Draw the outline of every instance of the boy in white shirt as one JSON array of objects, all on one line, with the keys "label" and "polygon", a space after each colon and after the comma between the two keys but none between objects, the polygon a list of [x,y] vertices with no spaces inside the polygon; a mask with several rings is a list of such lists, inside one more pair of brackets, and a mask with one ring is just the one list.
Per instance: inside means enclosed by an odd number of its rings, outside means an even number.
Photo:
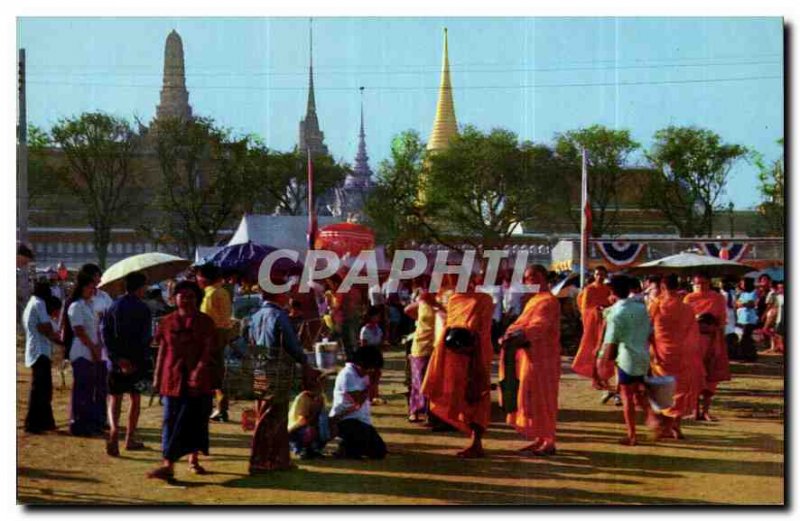
[{"label": "boy in white shirt", "polygon": [[383,459],[387,452],[386,445],[371,423],[369,388],[370,377],[383,366],[383,357],[379,349],[359,349],[354,354],[352,361],[347,363],[337,376],[334,387],[333,402],[330,414],[331,422],[336,425],[340,440],[339,448],[335,454],[338,457],[359,459],[365,456],[371,459]]}]

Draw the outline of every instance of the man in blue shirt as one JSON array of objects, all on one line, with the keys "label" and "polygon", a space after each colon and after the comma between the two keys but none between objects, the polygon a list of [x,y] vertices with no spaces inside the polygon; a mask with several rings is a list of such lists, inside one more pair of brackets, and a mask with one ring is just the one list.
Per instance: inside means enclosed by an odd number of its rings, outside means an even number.
[{"label": "man in blue shirt", "polygon": [[742,360],[751,362],[757,360],[756,347],[752,337],[759,320],[757,309],[758,296],[754,286],[754,281],[750,278],[743,278],[740,282],[740,291],[737,298],[736,305],[736,321],[737,325],[742,331],[739,347],[739,353]]},{"label": "man in blue shirt", "polygon": [[284,306],[288,301],[288,295],[262,292],[263,305],[251,318],[250,331],[250,342],[255,346],[256,356],[253,387],[256,394],[256,425],[253,437],[249,469],[250,474],[254,474],[293,468],[290,458],[288,423],[289,395],[294,374],[295,364],[300,364],[305,378],[317,378],[320,373],[309,367],[305,353],[301,346]]},{"label": "man in blue shirt", "polygon": [[112,366],[108,379],[109,395],[108,414],[110,426],[109,438],[106,449],[109,456],[119,456],[118,439],[122,400],[124,394],[129,394],[131,403],[128,417],[125,448],[129,450],[142,450],[145,445],[133,438],[137,427],[140,410],[140,391],[138,385],[147,378],[145,365],[152,335],[152,324],[150,308],[142,301],[146,290],[146,276],[139,272],[134,272],[125,276],[126,294],[115,301],[104,316],[101,326],[102,337],[107,349]]},{"label": "man in blue shirt", "polygon": [[649,340],[652,329],[649,315],[643,301],[639,299],[630,298],[631,283],[627,276],[615,276],[611,282],[612,293],[617,299],[616,303],[610,308],[606,316],[606,329],[601,352],[598,357],[603,360],[613,359],[617,367],[617,375],[622,397],[624,417],[628,435],[619,442],[625,445],[637,445],[636,430],[636,405],[646,412],[648,425],[656,427],[657,421],[649,405],[645,392],[644,380],[649,368]]}]

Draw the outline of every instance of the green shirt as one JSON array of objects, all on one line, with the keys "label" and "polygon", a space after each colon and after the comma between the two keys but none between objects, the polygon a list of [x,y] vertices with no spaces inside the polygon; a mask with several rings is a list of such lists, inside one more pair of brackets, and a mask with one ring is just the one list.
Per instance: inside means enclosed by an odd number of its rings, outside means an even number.
[{"label": "green shirt", "polygon": [[604,339],[604,344],[618,344],[616,365],[626,373],[632,376],[646,376],[649,366],[649,338],[651,331],[651,323],[649,315],[643,302],[627,298],[619,301],[609,308]]}]

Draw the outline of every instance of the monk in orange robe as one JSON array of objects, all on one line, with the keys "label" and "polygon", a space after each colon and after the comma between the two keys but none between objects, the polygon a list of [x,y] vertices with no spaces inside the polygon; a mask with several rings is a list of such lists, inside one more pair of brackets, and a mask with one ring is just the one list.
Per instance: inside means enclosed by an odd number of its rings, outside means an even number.
[{"label": "monk in orange robe", "polygon": [[[437,338],[422,387],[422,392],[429,400],[431,413],[471,437],[470,445],[456,454],[461,457],[474,458],[483,456],[482,438],[490,422],[491,410],[491,368],[493,353],[491,330],[494,306],[491,295],[475,292],[475,282],[471,281],[467,293],[453,293],[446,306],[445,334]],[[463,351],[447,346],[448,330],[462,328],[469,331],[473,340],[471,349]]]},{"label": "monk in orange robe", "polygon": [[598,266],[594,272],[595,279],[593,283],[586,286],[577,297],[578,308],[582,316],[583,328],[583,333],[578,351],[572,363],[572,368],[575,373],[586,378],[593,378],[596,356],[600,345],[603,327],[602,309],[610,305],[609,298],[613,292],[605,282],[608,274],[605,266]]},{"label": "monk in orange robe", "polygon": [[722,294],[711,289],[708,275],[700,273],[693,276],[693,292],[685,296],[684,302],[692,307],[697,319],[706,314],[710,315],[714,318],[715,326],[711,331],[706,331],[701,337],[701,345],[706,339],[707,349],[704,354],[705,382],[697,409],[696,416],[697,421],[716,421],[709,413],[711,401],[719,382],[731,379],[728,355],[724,337],[727,317],[726,299]]},{"label": "monk in orange robe", "polygon": [[[521,449],[520,453],[530,453],[537,456],[548,456],[556,453],[556,423],[558,408],[558,394],[561,369],[560,364],[560,305],[558,299],[550,293],[547,281],[547,272],[544,267],[538,265],[527,268],[523,283],[539,286],[539,291],[529,299],[521,315],[509,328],[503,339],[504,349],[508,349],[508,342],[521,332],[524,336],[527,344],[516,349],[516,374],[519,381],[516,410],[507,413],[506,422],[533,443]],[[500,381],[505,379],[505,364],[500,364]]]},{"label": "monk in orange robe", "polygon": [[699,330],[693,309],[689,305],[684,303],[678,293],[679,283],[677,275],[670,275],[662,280],[659,297],[651,302],[649,310],[653,325],[653,340],[651,344],[651,370],[654,376],[673,376],[676,381],[673,406],[660,411],[660,430],[659,437],[671,437],[682,440],[683,435],[680,429],[681,418],[694,414],[699,394],[702,388],[702,368],[697,364],[699,345]]}]

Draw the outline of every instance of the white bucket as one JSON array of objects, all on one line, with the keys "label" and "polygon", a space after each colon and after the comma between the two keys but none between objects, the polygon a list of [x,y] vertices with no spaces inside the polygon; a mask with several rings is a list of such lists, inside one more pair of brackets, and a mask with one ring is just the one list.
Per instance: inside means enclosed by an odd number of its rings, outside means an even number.
[{"label": "white bucket", "polygon": [[676,387],[675,377],[667,375],[668,376],[646,377],[645,382],[647,387],[648,397],[651,405],[656,412],[666,409],[672,406],[674,402],[674,395]]},{"label": "white bucket", "polygon": [[338,344],[334,342],[320,342],[315,344],[314,349],[315,359],[317,368],[322,370],[334,368],[336,363],[336,356],[338,348]]}]

